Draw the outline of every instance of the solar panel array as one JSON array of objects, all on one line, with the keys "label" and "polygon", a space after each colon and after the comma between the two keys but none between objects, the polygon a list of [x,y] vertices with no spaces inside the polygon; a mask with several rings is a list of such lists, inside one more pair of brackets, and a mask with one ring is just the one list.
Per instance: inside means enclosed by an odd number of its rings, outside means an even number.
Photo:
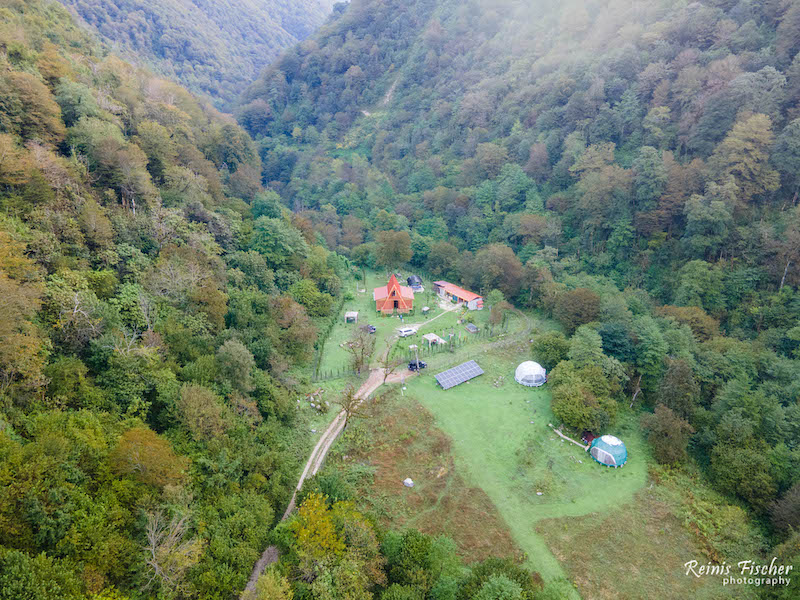
[{"label": "solar panel array", "polygon": [[473,359],[436,375],[435,378],[442,388],[446,390],[465,382],[485,373]]}]

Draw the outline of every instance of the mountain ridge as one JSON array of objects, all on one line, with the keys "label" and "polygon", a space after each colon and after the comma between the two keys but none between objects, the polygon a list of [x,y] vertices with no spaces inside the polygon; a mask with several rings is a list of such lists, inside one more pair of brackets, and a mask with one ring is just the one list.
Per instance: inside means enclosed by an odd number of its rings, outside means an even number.
[{"label": "mountain ridge", "polygon": [[284,2],[280,0],[170,0],[163,2],[148,0],[59,0],[77,18],[88,27],[116,52],[133,62],[146,65],[163,76],[170,78],[191,90],[211,98],[219,108],[228,108],[246,84],[266,65],[280,55],[281,51],[307,36],[323,23],[332,9],[330,0],[312,0],[300,3]]}]

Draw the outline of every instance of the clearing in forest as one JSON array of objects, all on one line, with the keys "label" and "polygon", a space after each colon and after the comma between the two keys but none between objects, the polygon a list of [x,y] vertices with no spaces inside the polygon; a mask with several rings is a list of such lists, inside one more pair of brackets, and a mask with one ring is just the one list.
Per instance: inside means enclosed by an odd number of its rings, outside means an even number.
[{"label": "clearing in forest", "polygon": [[489,352],[475,352],[473,357],[485,371],[485,375],[446,391],[442,391],[431,376],[416,378],[408,383],[408,391],[435,415],[437,425],[452,439],[456,466],[470,484],[481,488],[487,493],[510,528],[516,542],[529,556],[531,565],[547,580],[563,577],[565,572],[535,528],[541,519],[581,515],[615,508],[632,500],[634,493],[646,483],[647,471],[643,441],[638,433],[624,422],[611,431],[625,441],[630,453],[629,463],[621,469],[610,469],[596,464],[586,452],[556,436],[548,426],[554,419],[550,407],[550,394],[548,388],[528,388],[515,383],[513,376],[515,365],[526,357]]}]

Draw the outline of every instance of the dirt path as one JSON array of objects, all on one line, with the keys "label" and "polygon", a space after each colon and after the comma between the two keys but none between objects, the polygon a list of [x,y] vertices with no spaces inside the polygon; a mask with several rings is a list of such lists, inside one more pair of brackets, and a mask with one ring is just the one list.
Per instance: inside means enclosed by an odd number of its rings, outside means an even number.
[{"label": "dirt path", "polygon": [[[388,105],[393,95],[398,83],[398,79],[395,79],[388,90],[381,102],[381,105],[384,106]],[[360,111],[364,116],[369,117],[373,114],[371,111],[364,109]]]},{"label": "dirt path", "polygon": [[[329,450],[344,428],[345,424],[345,411],[341,411],[334,419],[323,433],[312,451],[299,480],[282,520],[286,520],[294,510],[296,506],[297,494],[301,489],[306,479],[316,474],[322,466]],[[265,569],[271,564],[277,561],[279,557],[278,549],[274,546],[268,546],[256,564],[244,592],[255,590],[256,582]],[[369,376],[359,389],[356,395],[363,402],[384,383],[384,376],[383,369],[378,368],[370,371]],[[405,374],[397,373],[390,373],[386,380],[387,384],[401,381]]]},{"label": "dirt path", "polygon": [[[301,489],[306,479],[316,474],[322,466],[329,450],[343,430],[345,425],[345,412],[341,411],[325,430],[312,451],[299,480],[282,520],[286,520],[295,509],[297,494]],[[268,546],[257,562],[245,589],[245,593],[254,590],[256,582],[265,569],[271,564],[277,561],[279,557],[278,549],[274,546]],[[382,368],[376,368],[371,370],[367,379],[359,389],[356,395],[363,402],[384,383],[384,373]],[[533,321],[519,309],[513,309],[516,314],[525,321],[525,329],[507,339],[492,343],[489,347],[502,347],[518,341],[518,337],[522,339],[527,339],[533,326]],[[386,379],[386,383],[393,383],[400,382],[406,377],[406,373],[390,373]],[[425,323],[419,324],[418,328],[447,313],[443,312]]]},{"label": "dirt path", "polygon": [[390,101],[398,84],[399,77],[394,80],[386,94],[383,100],[383,105],[386,106]]},{"label": "dirt path", "polygon": [[402,327],[408,327],[413,328],[418,333],[419,329],[425,326],[439,318],[455,310],[457,310],[457,306],[450,307],[440,306],[442,308],[442,312],[434,317],[424,322],[420,323],[411,323],[404,325],[399,326]]}]

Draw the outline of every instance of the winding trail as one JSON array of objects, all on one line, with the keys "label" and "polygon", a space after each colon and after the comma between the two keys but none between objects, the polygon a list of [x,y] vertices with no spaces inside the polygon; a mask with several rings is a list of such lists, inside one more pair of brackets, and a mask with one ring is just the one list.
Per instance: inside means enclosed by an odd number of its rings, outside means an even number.
[{"label": "winding trail", "polygon": [[[341,410],[323,433],[312,451],[303,471],[287,508],[281,520],[286,520],[292,513],[296,507],[297,494],[301,489],[306,479],[315,475],[322,466],[331,447],[345,427],[345,411]],[[278,560],[279,556],[277,546],[268,546],[256,564],[244,592],[254,591],[257,580],[267,567]],[[384,383],[384,372],[382,368],[371,369],[369,376],[356,393],[356,397],[363,402]],[[405,373],[390,373],[386,378],[386,383],[399,382],[405,377]]]},{"label": "winding trail", "polygon": [[390,87],[385,96],[382,103],[385,107],[389,103],[399,82],[399,76],[393,82]]},{"label": "winding trail", "polygon": [[[381,102],[381,106],[386,106],[390,101],[399,82],[399,77],[394,80]],[[362,109],[361,114],[369,118],[372,114],[370,110]]]},{"label": "winding trail", "polygon": [[[296,507],[297,494],[301,489],[306,479],[316,474],[322,466],[329,450],[343,430],[345,425],[345,411],[341,410],[326,429],[313,449],[303,471],[287,508],[281,520],[286,520],[292,513]],[[254,591],[257,580],[267,567],[278,560],[279,554],[277,547],[269,546],[265,550],[255,565],[242,597],[250,591]],[[384,370],[380,368],[374,368],[356,393],[356,397],[363,402],[384,383]],[[504,347],[516,343],[521,339],[527,339],[533,327],[533,322],[530,317],[518,309],[513,309],[514,313],[522,319],[525,324],[525,328],[507,339],[497,341],[487,345],[488,348]],[[394,383],[403,381],[407,373],[390,373],[385,379],[385,383]]]}]

